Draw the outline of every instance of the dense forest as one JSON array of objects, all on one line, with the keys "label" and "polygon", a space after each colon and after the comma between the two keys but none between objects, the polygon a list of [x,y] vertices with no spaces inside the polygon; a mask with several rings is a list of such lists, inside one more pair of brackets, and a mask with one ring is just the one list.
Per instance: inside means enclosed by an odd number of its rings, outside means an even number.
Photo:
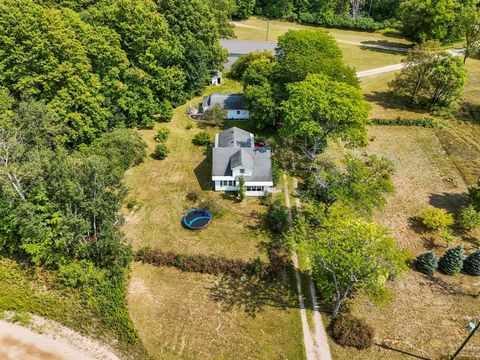
[{"label": "dense forest", "polygon": [[202,91],[208,80],[212,69],[220,67],[227,56],[217,40],[233,34],[229,16],[233,10],[227,0],[206,1],[202,0],[175,1],[171,0],[104,0],[98,1],[6,0],[0,2],[0,247],[3,255],[12,258],[27,266],[52,272],[57,287],[79,288],[86,306],[114,331],[116,337],[130,342],[135,341],[136,335],[125,307],[125,280],[132,253],[121,232],[122,218],[118,215],[128,191],[123,184],[124,172],[130,167],[142,162],[146,155],[146,144],[134,128],[151,127],[157,121],[169,121],[174,107]]}]

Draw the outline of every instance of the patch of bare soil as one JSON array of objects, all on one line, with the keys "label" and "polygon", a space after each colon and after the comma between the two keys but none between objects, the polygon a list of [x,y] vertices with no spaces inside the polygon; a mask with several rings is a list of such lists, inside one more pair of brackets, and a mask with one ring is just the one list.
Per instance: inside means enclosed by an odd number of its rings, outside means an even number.
[{"label": "patch of bare soil", "polygon": [[120,358],[116,355],[107,347],[57,323],[44,319],[40,317],[34,316],[33,319],[32,329],[2,320],[0,320],[0,359],[5,360],[120,360]]}]

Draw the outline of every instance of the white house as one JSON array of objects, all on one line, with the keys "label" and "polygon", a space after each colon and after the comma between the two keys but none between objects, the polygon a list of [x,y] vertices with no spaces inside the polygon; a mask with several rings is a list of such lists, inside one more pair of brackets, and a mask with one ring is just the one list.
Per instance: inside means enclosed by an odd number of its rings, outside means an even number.
[{"label": "white house", "polygon": [[218,105],[227,111],[226,119],[231,120],[249,120],[249,112],[244,109],[243,100],[243,94],[213,94],[209,96],[205,96],[199,110],[201,114],[213,107],[213,106]]},{"label": "white house", "polygon": [[239,191],[239,181],[242,176],[245,180],[246,190],[246,196],[262,196],[273,187],[271,152],[270,148],[264,147],[255,148],[254,135],[237,127],[233,127],[215,135],[215,147],[213,148],[212,165],[212,180],[215,186],[215,191]]}]

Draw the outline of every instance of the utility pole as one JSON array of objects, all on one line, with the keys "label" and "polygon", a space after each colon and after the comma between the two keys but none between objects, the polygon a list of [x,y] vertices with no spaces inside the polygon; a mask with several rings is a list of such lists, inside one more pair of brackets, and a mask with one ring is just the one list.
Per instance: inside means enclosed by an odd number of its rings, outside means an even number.
[{"label": "utility pole", "polygon": [[268,20],[267,25],[266,40],[268,43],[269,32],[269,28],[270,20]]},{"label": "utility pole", "polygon": [[473,336],[475,333],[480,327],[480,320],[478,321],[477,321],[476,325],[470,333],[466,339],[459,348],[450,359],[450,360],[454,360],[467,344]]}]

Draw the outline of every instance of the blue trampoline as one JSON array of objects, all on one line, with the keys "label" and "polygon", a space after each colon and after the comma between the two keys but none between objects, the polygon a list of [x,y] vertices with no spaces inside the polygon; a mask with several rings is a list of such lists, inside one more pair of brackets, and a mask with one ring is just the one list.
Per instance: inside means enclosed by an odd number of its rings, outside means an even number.
[{"label": "blue trampoline", "polygon": [[202,229],[209,225],[211,221],[212,217],[210,212],[206,210],[199,209],[195,209],[190,211],[183,217],[182,221],[183,225],[189,229],[193,230],[197,230]]}]

